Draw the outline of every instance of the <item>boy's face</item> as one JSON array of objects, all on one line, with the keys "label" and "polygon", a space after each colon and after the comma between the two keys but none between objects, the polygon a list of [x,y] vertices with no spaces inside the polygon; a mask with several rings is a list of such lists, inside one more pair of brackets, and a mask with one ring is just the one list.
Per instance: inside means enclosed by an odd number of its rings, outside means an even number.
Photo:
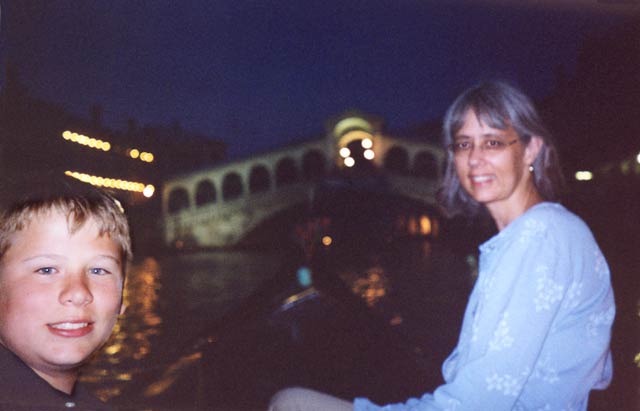
[{"label": "boy's face", "polygon": [[75,369],[109,338],[121,308],[121,301],[123,280],[122,263],[118,244],[105,235],[101,237],[94,219],[89,219],[75,234],[70,234],[65,216],[58,212],[50,212],[34,219],[25,229],[14,234],[11,239],[11,245],[0,263],[0,342],[16,354],[35,371],[43,377]]}]

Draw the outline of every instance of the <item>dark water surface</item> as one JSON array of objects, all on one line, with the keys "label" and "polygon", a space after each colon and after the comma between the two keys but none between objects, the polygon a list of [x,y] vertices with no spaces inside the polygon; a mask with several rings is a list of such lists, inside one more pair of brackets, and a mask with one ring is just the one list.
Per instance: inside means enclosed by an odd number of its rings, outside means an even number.
[{"label": "dark water surface", "polygon": [[[472,267],[463,256],[456,255],[427,227],[429,234],[379,239],[380,231],[371,232],[354,244],[346,234],[335,236],[331,245],[320,245],[312,259],[292,247],[277,247],[267,251],[213,251],[138,258],[129,269],[125,298],[128,308],[107,345],[85,371],[82,378],[102,398],[127,409],[262,409],[274,391],[289,385],[306,385],[347,397],[358,395],[397,401],[408,395],[416,395],[439,382],[439,364],[454,344],[467,294],[472,284]],[[302,265],[309,266],[314,282],[313,287],[299,286],[295,271]],[[397,380],[400,373],[408,376],[406,381]],[[420,216],[411,224],[420,225]],[[410,229],[419,233],[420,227]]]},{"label": "dark water surface", "polygon": [[187,352],[200,335],[206,334],[209,325],[235,309],[262,285],[280,271],[282,256],[267,253],[227,252],[194,253],[182,256],[148,257],[137,258],[129,269],[124,299],[127,309],[117,324],[114,334],[101,352],[83,373],[83,380],[93,385],[98,396],[106,400],[118,399],[126,388],[139,378],[157,376],[166,371],[176,359]]}]

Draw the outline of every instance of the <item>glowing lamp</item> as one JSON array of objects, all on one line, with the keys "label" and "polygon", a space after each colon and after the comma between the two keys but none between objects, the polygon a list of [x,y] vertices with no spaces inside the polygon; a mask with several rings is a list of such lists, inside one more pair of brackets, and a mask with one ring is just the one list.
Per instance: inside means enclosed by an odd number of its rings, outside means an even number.
[{"label": "glowing lamp", "polygon": [[589,171],[577,171],[575,174],[575,179],[578,181],[589,181],[593,179],[593,173]]},{"label": "glowing lamp", "polygon": [[344,159],[344,165],[349,168],[354,166],[355,165],[355,161],[352,157],[348,157]]},{"label": "glowing lamp", "polygon": [[364,152],[364,157],[368,160],[372,160],[375,158],[375,154],[373,150],[369,149],[366,149]]},{"label": "glowing lamp", "polygon": [[147,186],[146,185],[142,191],[142,192],[145,197],[149,198],[153,195],[155,191],[155,187],[153,185],[149,184]]}]

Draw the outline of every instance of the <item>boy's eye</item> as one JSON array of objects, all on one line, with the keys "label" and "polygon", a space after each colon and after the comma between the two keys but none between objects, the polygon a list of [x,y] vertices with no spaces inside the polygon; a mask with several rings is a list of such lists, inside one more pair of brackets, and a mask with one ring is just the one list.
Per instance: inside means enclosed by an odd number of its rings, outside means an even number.
[{"label": "boy's eye", "polygon": [[101,275],[105,275],[110,274],[110,271],[107,270],[103,268],[91,268],[90,271],[91,274]]},{"label": "boy's eye", "polygon": [[43,267],[36,270],[37,273],[42,274],[48,275],[53,274],[56,272],[56,269],[52,267]]}]

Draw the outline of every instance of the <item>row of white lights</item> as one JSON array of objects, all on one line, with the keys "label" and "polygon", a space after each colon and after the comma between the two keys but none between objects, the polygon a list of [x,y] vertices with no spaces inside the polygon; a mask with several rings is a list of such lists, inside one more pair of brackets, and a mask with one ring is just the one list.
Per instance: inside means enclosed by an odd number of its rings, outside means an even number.
[{"label": "row of white lights", "polygon": [[[363,156],[368,160],[372,160],[375,158],[375,154],[372,149],[373,145],[372,139],[366,138],[361,140],[361,145],[365,150]],[[346,167],[353,167],[355,164],[355,159],[351,155],[351,150],[347,147],[342,147],[339,151],[340,156],[343,158],[343,162]]]},{"label": "row of white lights", "polygon": [[[112,147],[111,143],[105,141],[67,130],[62,133],[62,137],[66,140],[92,148],[104,151],[110,151]],[[127,150],[127,155],[133,159],[138,159],[144,162],[150,163],[154,161],[154,155],[149,152],[145,152],[135,148]]]},{"label": "row of white lights", "polygon": [[130,181],[97,176],[73,171],[65,171],[65,175],[74,178],[83,182],[95,186],[137,192],[141,192],[147,198],[153,196],[155,189],[154,185]]}]

